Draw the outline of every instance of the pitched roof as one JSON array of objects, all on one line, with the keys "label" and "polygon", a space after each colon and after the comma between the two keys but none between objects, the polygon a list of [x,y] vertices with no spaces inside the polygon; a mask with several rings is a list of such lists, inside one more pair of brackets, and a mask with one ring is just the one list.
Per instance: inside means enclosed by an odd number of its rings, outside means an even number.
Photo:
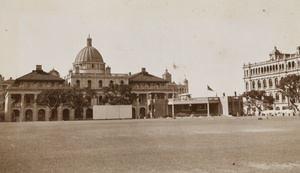
[{"label": "pitched roof", "polygon": [[63,79],[59,77],[55,76],[43,71],[44,70],[33,70],[32,72],[25,75],[16,79],[15,82],[16,83],[23,81],[43,81],[64,82],[64,79]]},{"label": "pitched roof", "polygon": [[144,83],[151,82],[167,83],[168,83],[168,81],[163,79],[150,74],[149,73],[144,71],[144,72],[137,73],[132,75],[132,76],[129,77],[129,82],[146,82]]}]

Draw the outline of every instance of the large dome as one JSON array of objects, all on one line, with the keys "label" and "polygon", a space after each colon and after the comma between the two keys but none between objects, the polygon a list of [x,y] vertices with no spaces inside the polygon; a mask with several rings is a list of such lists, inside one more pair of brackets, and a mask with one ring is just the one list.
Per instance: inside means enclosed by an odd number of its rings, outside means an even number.
[{"label": "large dome", "polygon": [[104,63],[101,55],[97,49],[93,47],[92,46],[92,40],[89,36],[89,38],[87,38],[87,46],[82,49],[78,54],[76,58],[74,63],[77,64],[77,63],[90,62],[99,62]]}]

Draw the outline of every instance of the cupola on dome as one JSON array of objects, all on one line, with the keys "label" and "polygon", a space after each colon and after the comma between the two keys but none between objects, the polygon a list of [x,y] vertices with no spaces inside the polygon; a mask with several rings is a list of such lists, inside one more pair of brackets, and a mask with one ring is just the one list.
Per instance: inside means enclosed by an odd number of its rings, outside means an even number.
[{"label": "cupola on dome", "polygon": [[77,55],[74,63],[78,63],[91,62],[99,62],[103,63],[103,59],[101,55],[97,49],[93,47],[92,46],[92,40],[89,35],[89,37],[87,39],[87,46],[82,49]]}]

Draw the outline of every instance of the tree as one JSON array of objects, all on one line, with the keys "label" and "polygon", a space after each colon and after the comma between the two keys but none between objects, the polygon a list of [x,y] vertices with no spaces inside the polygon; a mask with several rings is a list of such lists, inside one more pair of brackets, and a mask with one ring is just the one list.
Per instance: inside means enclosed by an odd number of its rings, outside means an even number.
[{"label": "tree", "polygon": [[[250,108],[257,108],[259,111],[259,116],[262,110],[262,106],[263,106],[268,109],[271,109],[274,102],[274,98],[271,96],[267,96],[265,91],[263,91],[251,90],[251,91],[243,93],[243,97],[247,98],[246,99],[246,102],[244,104]],[[247,108],[247,115],[249,110]]]},{"label": "tree", "polygon": [[37,99],[33,102],[36,102],[38,105],[45,106],[49,107],[50,111],[49,115],[49,119],[53,119],[52,115],[53,111],[57,111],[57,109],[64,101],[65,103],[66,97],[66,90],[62,89],[52,89],[48,90],[45,90],[38,94]]},{"label": "tree", "polygon": [[279,86],[276,86],[283,95],[287,96],[289,105],[289,107],[293,109],[294,112],[299,112],[299,110],[298,106],[294,103],[299,102],[300,98],[300,76],[298,75],[292,74],[294,75],[289,75],[281,79],[278,85]]},{"label": "tree", "polygon": [[76,111],[80,112],[78,119],[83,119],[83,109],[88,107],[91,106],[91,100],[95,95],[96,97],[96,91],[90,88],[86,88],[72,87],[72,88],[68,90],[67,95],[67,103],[66,103],[68,106]]},{"label": "tree", "polygon": [[115,85],[111,85],[108,87],[103,87],[104,93],[103,105],[107,103],[111,105],[129,105],[133,103],[133,102],[136,98],[137,97],[136,94],[131,92],[132,91],[132,87],[129,85],[123,85],[113,84]]}]

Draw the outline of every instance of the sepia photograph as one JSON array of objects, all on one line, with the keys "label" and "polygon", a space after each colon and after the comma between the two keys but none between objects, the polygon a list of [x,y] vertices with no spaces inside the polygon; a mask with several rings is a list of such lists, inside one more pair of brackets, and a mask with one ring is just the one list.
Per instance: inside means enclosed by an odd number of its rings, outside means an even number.
[{"label": "sepia photograph", "polygon": [[300,9],[300,1],[294,0],[83,0],[0,0],[0,172],[7,173],[21,172],[28,173],[91,173],[148,173],[265,173],[300,172]]}]

